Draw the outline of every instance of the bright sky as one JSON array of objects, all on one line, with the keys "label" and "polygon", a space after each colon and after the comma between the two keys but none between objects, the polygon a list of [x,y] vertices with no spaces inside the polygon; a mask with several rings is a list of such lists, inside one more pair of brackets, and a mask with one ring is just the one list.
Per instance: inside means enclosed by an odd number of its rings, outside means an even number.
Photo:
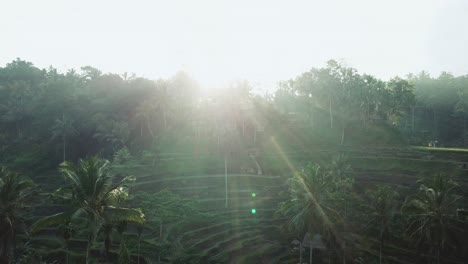
[{"label": "bright sky", "polygon": [[444,70],[459,75],[468,73],[468,0],[341,0],[304,1],[286,0],[234,0],[230,1],[214,0],[119,1],[89,0],[72,1],[62,0],[0,0],[0,65],[3,66],[17,57],[33,62],[37,67],[47,67],[51,65],[62,70],[90,65],[103,71],[117,73],[130,72],[152,79],[170,77],[180,70],[188,70],[203,86],[218,86],[235,79],[245,79],[258,88],[270,88],[279,81],[291,78],[313,67],[322,66],[329,59],[343,60],[350,66],[385,79],[393,76],[426,70],[435,75]]}]

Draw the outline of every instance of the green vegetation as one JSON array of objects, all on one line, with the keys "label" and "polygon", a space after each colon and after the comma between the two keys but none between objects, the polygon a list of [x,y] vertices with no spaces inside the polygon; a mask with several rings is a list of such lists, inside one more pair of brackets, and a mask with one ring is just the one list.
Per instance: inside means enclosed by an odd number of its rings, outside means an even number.
[{"label": "green vegetation", "polygon": [[5,263],[9,263],[11,260],[11,251],[16,252],[16,247],[15,243],[17,234],[25,230],[25,224],[21,213],[26,207],[27,197],[31,193],[27,191],[33,187],[33,183],[28,180],[20,180],[18,174],[10,171],[4,167],[0,167],[0,241],[1,245],[0,254],[0,262]]},{"label": "green vegetation", "polygon": [[248,83],[239,81],[202,97],[199,85],[184,72],[170,79],[154,81],[127,75],[105,74],[90,66],[60,74],[55,68],[39,69],[28,62],[17,59],[0,69],[0,162],[4,167],[0,171],[0,263],[296,263],[313,257],[315,263],[466,263],[468,229],[466,181],[468,158],[465,104],[468,84],[466,76],[455,77],[445,73],[438,78],[432,78],[423,73],[385,82],[333,61],[322,68],[314,68],[292,80],[281,82],[273,97],[255,95]]}]

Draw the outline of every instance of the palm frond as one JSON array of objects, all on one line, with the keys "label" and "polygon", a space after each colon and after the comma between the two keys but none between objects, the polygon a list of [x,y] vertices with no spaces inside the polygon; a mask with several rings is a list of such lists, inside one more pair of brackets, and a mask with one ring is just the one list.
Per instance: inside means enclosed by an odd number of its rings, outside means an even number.
[{"label": "palm frond", "polygon": [[31,232],[34,233],[40,230],[41,229],[54,226],[57,226],[61,224],[69,222],[73,214],[72,212],[64,212],[60,213],[45,217],[37,221],[33,224],[31,228]]},{"label": "palm frond", "polygon": [[142,224],[145,222],[145,217],[141,210],[137,209],[125,208],[120,208],[108,206],[105,211],[104,214],[106,218],[113,222],[120,222],[124,221],[137,223]]}]

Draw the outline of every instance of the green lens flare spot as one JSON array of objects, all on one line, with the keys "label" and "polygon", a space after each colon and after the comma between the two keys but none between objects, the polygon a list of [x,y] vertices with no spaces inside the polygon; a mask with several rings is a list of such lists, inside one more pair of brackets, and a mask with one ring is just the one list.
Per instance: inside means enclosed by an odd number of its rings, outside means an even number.
[{"label": "green lens flare spot", "polygon": [[252,214],[256,214],[256,209],[252,209],[251,212]]},{"label": "green lens flare spot", "polygon": [[252,197],[256,197],[256,193],[252,193],[251,195]]}]

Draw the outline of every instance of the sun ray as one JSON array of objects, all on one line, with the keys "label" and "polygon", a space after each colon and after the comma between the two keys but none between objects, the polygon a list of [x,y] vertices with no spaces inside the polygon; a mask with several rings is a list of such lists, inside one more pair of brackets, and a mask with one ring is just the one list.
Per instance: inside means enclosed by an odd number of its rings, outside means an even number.
[{"label": "sun ray", "polygon": [[[304,181],[302,177],[296,177],[300,180],[298,182],[301,184],[303,189],[308,195],[312,201],[312,202],[316,207],[318,209],[319,215],[322,219],[323,222],[334,237],[338,237],[338,234],[332,223],[320,204],[316,199],[314,195],[309,189]],[[278,143],[274,137],[271,137],[271,140],[277,152],[280,156],[282,160],[286,163],[288,167],[293,174],[294,175],[298,175],[301,173],[300,172],[289,159],[285,154],[281,147]]]}]

